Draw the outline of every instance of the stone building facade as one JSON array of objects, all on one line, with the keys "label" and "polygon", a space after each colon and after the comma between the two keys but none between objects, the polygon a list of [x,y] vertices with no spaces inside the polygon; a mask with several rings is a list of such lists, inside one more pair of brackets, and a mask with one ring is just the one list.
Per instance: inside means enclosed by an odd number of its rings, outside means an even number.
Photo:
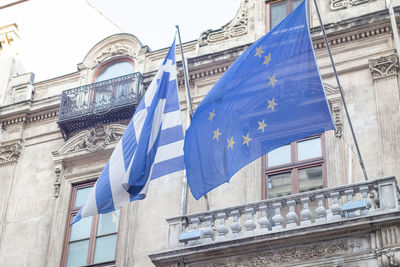
[{"label": "stone building facade", "polygon": [[[400,177],[400,160],[399,156],[400,130],[398,62],[388,11],[383,0],[317,0],[329,41],[368,176],[366,182],[360,167],[343,105],[319,24],[314,5],[310,2],[310,28],[317,61],[337,130],[291,144],[287,149],[292,157],[287,163],[271,167],[272,154],[255,161],[233,177],[230,183],[222,185],[208,194],[209,211],[204,198],[195,201],[190,194],[184,195],[184,173],[180,172],[151,182],[147,199],[134,202],[111,215],[96,217],[79,229],[68,226],[86,191],[99,175],[121,136],[139,100],[165,56],[168,48],[152,51],[135,36],[124,33],[111,35],[95,44],[78,65],[78,71],[36,83],[32,72],[21,73],[15,45],[20,40],[17,24],[0,25],[0,266],[296,266],[400,266],[399,193],[396,177]],[[240,54],[296,5],[296,0],[269,1],[261,0],[242,0],[236,16],[220,29],[204,31],[195,41],[182,44],[187,59],[192,100],[195,108],[207,92]],[[177,49],[179,95],[183,121],[186,126],[189,121],[180,54]],[[114,75],[111,80],[100,78],[119,63],[135,74]],[[316,151],[316,155],[303,161],[298,158],[304,144],[306,151]],[[400,1],[392,1],[397,18],[400,14]],[[303,176],[316,183],[302,188]]]}]

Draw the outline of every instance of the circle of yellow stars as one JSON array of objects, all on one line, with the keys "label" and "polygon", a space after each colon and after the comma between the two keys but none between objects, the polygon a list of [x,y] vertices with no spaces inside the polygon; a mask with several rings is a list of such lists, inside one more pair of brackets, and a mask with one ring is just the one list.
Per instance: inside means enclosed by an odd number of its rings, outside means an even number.
[{"label": "circle of yellow stars", "polygon": [[[255,56],[260,58],[260,59],[264,58],[263,65],[268,66],[271,60],[271,53],[263,56],[264,52],[261,44],[258,48],[257,46]],[[268,104],[267,109],[271,109],[274,113],[275,108],[278,104],[275,99],[275,96],[271,100],[267,99]],[[242,144],[248,147],[250,146],[250,142],[253,140],[250,136],[249,131],[247,134],[242,136],[243,140]],[[257,130],[264,133],[265,129],[268,125],[265,121],[265,118],[261,121],[257,121],[258,125]],[[278,81],[275,74],[271,75],[273,76],[268,76],[268,82],[267,86],[272,85],[273,89]],[[227,141],[227,148],[233,150],[236,143],[232,135]],[[213,140],[219,141],[219,137],[223,134],[218,127],[216,130],[213,130]],[[216,115],[215,108],[209,112],[208,120],[213,123],[213,120]],[[247,57],[249,53],[245,56]]]}]

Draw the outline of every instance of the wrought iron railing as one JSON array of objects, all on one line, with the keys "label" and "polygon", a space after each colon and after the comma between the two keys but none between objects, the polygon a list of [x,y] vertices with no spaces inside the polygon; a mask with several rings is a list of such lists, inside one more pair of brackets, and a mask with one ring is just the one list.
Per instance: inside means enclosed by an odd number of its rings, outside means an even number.
[{"label": "wrought iron railing", "polygon": [[138,72],[131,74],[74,88],[62,92],[59,117],[59,121],[60,121],[91,114],[102,114],[114,108],[135,104],[137,105],[144,92],[142,75]]},{"label": "wrought iron railing", "polygon": [[66,90],[62,92],[61,99],[58,124],[65,139],[68,139],[69,134],[93,126],[98,123],[108,123],[131,118],[141,98],[144,94],[143,76],[138,72],[131,74],[74,88]]}]

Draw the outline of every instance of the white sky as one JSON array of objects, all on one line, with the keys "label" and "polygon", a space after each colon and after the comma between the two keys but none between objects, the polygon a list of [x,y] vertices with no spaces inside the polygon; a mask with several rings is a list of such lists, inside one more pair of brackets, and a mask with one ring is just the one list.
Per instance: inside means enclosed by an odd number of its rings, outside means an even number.
[{"label": "white sky", "polygon": [[[240,0],[121,0],[31,0],[14,6],[0,10],[0,27],[14,23],[18,24],[19,34],[22,41],[18,50],[20,59],[24,67],[23,72],[33,72],[35,76],[35,82],[46,80],[77,71],[77,64],[81,63],[92,47],[105,38],[115,33],[126,32],[135,35],[144,45],[148,45],[152,51],[170,46],[175,33],[175,25],[179,25],[183,43],[197,39],[203,31],[210,29],[218,29],[233,19],[240,5]],[[114,26],[108,19],[116,24]]]},{"label": "white sky", "polygon": [[234,18],[240,4],[240,0],[155,0],[151,1],[141,0],[88,0],[88,2],[126,32],[133,34],[141,40],[142,44],[147,45],[153,50],[155,50],[170,46],[175,32],[175,25],[179,25],[182,41],[185,42],[197,39],[203,31],[210,29],[217,29],[224,25]]}]

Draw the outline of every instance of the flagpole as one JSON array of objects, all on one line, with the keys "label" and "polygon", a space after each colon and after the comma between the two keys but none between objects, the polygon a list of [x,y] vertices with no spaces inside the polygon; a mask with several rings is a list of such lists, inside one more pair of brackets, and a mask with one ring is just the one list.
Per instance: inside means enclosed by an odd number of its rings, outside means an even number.
[{"label": "flagpole", "polygon": [[365,180],[368,181],[368,177],[365,168],[364,164],[358,144],[354,131],[352,124],[347,107],[344,97],[343,90],[340,83],[338,76],[333,58],[331,53],[330,48],[323,23],[321,18],[318,6],[316,2],[316,0],[314,0],[314,2],[319,20],[323,35],[330,59],[331,63],[336,79],[343,104],[348,122],[350,127],[351,132],[359,158],[359,162],[364,175]]},{"label": "flagpole", "polygon": [[[183,50],[180,33],[179,26],[179,25],[174,26],[176,27],[178,35],[180,49],[181,53],[183,68],[186,93],[186,99],[187,99],[190,121],[191,122],[193,115],[193,107],[190,92],[188,77],[188,72],[184,56]],[[183,179],[182,197],[181,206],[181,216],[186,215],[186,210],[187,188],[187,182],[186,175]],[[206,207],[207,211],[210,210],[209,205],[208,197],[206,193],[204,196],[206,203]]]}]

